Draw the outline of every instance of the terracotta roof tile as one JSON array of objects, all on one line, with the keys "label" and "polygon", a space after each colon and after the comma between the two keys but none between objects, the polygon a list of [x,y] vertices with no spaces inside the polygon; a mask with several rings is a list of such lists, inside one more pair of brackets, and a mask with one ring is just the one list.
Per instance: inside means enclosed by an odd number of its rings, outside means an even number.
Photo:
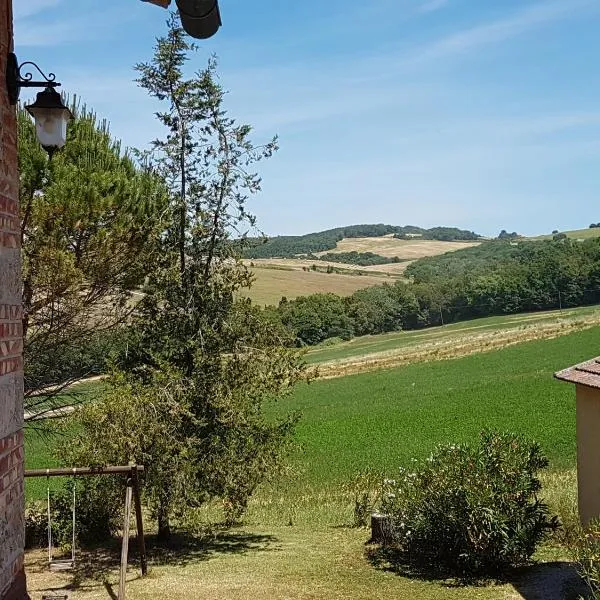
[{"label": "terracotta roof tile", "polygon": [[593,359],[558,372],[554,376],[560,380],[583,385],[589,387],[600,389],[600,357],[598,357]]}]

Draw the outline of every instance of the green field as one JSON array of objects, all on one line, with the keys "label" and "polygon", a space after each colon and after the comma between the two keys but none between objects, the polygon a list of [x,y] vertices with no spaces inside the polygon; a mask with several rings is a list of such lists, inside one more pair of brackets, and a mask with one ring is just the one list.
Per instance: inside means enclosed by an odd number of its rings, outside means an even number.
[{"label": "green field", "polygon": [[[65,433],[58,427],[58,423],[51,420],[40,423],[36,423],[25,429],[25,457],[26,469],[37,469],[50,468],[58,466],[58,461],[52,449],[65,439]],[[82,402],[97,397],[103,388],[103,384],[100,380],[87,383],[81,383],[72,387],[72,391],[63,397],[56,400],[57,403],[63,405]],[[46,497],[47,489],[47,482],[45,478],[26,479],[25,487],[27,499],[42,499]],[[52,478],[50,482],[51,491],[58,488],[64,483],[64,478]]]},{"label": "green field", "polygon": [[538,440],[551,459],[553,469],[573,466],[575,459],[575,415],[574,388],[553,379],[553,372],[600,354],[600,327],[553,339],[526,343],[497,351],[453,360],[416,364],[393,370],[357,375],[300,386],[291,399],[276,405],[277,414],[296,408],[304,415],[298,429],[298,441],[301,446],[293,458],[301,473],[299,483],[317,488],[343,482],[360,469],[369,467],[392,472],[412,459],[426,456],[437,443],[475,440],[480,430],[485,427],[519,432]]},{"label": "green field", "polygon": [[[296,479],[299,484],[317,488],[344,481],[360,468],[393,469],[414,457],[425,456],[438,442],[472,440],[484,426],[520,431],[539,440],[550,455],[556,468],[572,466],[575,454],[573,389],[552,379],[554,371],[600,354],[600,326],[553,339],[527,342],[501,350],[450,360],[419,363],[395,369],[312,382],[298,386],[291,397],[270,406],[273,416],[297,410],[303,414],[297,431],[300,448],[294,454],[293,461],[297,471]],[[356,340],[353,345],[323,349],[319,356],[329,358],[344,356],[350,351],[363,353],[398,345],[416,343],[425,336],[443,336],[467,329],[519,326],[518,316],[488,318],[426,331],[401,333]],[[42,468],[56,464],[48,448],[60,440],[59,436],[27,431],[26,468]],[[28,495],[38,496],[45,486],[39,482],[28,482]],[[535,317],[543,320],[557,315],[546,313]],[[576,314],[589,313],[596,309],[579,309]]]}]

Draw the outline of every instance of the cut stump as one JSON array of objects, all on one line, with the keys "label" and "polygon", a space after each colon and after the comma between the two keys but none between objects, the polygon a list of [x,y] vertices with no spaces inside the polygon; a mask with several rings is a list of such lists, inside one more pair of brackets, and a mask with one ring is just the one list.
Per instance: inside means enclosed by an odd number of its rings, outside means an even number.
[{"label": "cut stump", "polygon": [[383,544],[390,543],[393,539],[393,530],[391,517],[388,515],[377,513],[373,513],[371,516],[371,538],[368,543],[377,544]]}]

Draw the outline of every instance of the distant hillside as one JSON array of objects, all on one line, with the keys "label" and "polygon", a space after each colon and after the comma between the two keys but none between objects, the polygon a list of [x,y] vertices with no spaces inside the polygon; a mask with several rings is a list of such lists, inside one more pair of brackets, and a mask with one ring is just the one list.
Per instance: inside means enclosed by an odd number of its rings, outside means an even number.
[{"label": "distant hillside", "polygon": [[554,233],[540,236],[533,237],[528,239],[538,240],[542,240],[553,239],[554,236],[558,234],[565,234],[569,238],[574,239],[578,239],[583,240],[593,238],[600,237],[600,224],[594,224],[595,226],[584,229],[576,230],[572,230],[558,231]]},{"label": "distant hillside", "polygon": [[427,229],[414,226],[397,226],[381,224],[363,224],[336,228],[324,231],[312,233],[301,236],[282,236],[274,237],[263,242],[259,240],[253,240],[253,245],[244,251],[244,256],[250,259],[273,258],[289,258],[334,250],[339,242],[344,239],[355,238],[372,238],[392,235],[400,239],[409,239],[416,238],[430,240],[449,241],[477,240],[481,237],[473,232],[456,228],[438,227]]}]

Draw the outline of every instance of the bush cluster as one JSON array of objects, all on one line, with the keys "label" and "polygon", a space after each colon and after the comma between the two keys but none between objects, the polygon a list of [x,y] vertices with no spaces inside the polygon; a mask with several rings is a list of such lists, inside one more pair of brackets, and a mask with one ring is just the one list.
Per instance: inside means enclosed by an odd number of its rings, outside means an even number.
[{"label": "bush cluster", "polygon": [[480,446],[456,445],[439,446],[431,456],[413,471],[402,470],[396,480],[386,480],[381,509],[391,517],[393,534],[392,549],[398,553],[398,558],[426,568],[437,567],[457,576],[476,576],[494,574],[526,563],[547,534],[558,527],[558,518],[550,516],[547,506],[537,498],[541,487],[537,473],[549,464],[537,443],[528,442],[517,435],[482,432]]}]

